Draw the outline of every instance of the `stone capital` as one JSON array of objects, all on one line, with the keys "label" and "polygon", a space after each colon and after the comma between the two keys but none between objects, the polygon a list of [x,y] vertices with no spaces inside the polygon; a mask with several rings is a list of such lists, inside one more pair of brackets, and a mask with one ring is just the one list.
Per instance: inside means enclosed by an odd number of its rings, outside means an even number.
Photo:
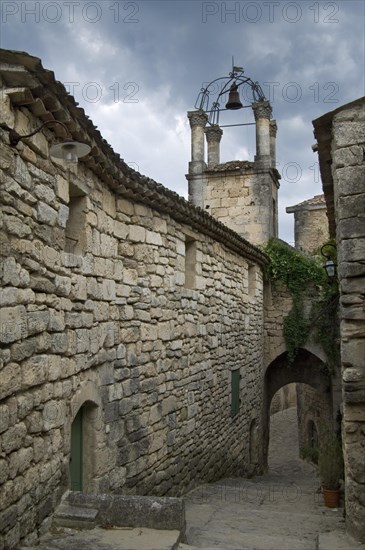
[{"label": "stone capital", "polygon": [[276,137],[277,131],[277,127],[276,120],[271,120],[270,123],[270,137]]},{"label": "stone capital", "polygon": [[270,120],[272,112],[272,108],[270,102],[266,100],[262,100],[264,101],[259,101],[255,102],[252,104],[252,108],[254,112],[255,120],[262,119],[266,119]]},{"label": "stone capital", "polygon": [[223,132],[223,130],[218,126],[220,125],[213,125],[206,128],[205,127],[205,132],[208,144],[209,143],[215,142],[219,143],[221,139]]},{"label": "stone capital", "polygon": [[189,111],[187,114],[191,128],[199,126],[203,128],[205,127],[208,120],[208,117],[206,113],[202,110],[198,110],[196,111]]}]

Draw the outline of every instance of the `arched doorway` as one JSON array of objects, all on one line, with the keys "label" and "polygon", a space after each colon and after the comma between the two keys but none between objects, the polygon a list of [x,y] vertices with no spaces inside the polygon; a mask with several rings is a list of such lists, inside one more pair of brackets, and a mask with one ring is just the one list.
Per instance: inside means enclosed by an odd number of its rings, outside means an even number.
[{"label": "arched doorway", "polygon": [[88,401],[83,404],[79,409],[71,425],[70,465],[69,469],[70,487],[72,491],[91,492],[95,466],[95,459],[96,437],[99,410],[96,404]]},{"label": "arched doorway", "polygon": [[333,418],[332,411],[332,396],[331,379],[327,371],[323,362],[316,356],[310,352],[304,349],[299,349],[294,364],[288,367],[287,354],[286,352],[277,357],[269,366],[266,371],[264,381],[263,440],[263,463],[266,470],[268,466],[268,449],[270,433],[270,408],[273,397],[278,390],[287,384],[296,383],[308,384],[319,392],[323,401],[323,407],[328,410],[328,418]]}]

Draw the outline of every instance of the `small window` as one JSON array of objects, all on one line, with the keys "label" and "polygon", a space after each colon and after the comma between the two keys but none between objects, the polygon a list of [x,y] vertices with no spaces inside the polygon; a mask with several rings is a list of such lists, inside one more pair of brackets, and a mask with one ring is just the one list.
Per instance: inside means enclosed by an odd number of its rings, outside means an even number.
[{"label": "small window", "polygon": [[240,401],[240,369],[236,369],[231,371],[231,418],[237,415],[239,411]]},{"label": "small window", "polygon": [[196,241],[186,236],[185,245],[185,287],[192,289],[196,288],[196,270],[197,252]]},{"label": "small window", "polygon": [[256,282],[256,270],[254,265],[249,265],[248,268],[248,293],[250,297],[254,297],[255,296]]},{"label": "small window", "polygon": [[87,209],[86,198],[76,186],[70,184],[69,194],[70,192],[69,207],[69,214],[66,226],[66,252],[80,255],[85,251],[86,245],[86,213]]}]

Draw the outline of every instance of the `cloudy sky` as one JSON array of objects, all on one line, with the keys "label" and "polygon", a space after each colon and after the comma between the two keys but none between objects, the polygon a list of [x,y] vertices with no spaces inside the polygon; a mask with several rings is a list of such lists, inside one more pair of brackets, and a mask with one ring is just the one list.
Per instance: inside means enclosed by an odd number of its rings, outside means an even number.
[{"label": "cloudy sky", "polygon": [[[278,168],[282,175],[279,197],[280,237],[293,242],[293,215],[285,214],[285,208],[322,192],[316,156],[310,149],[314,141],[311,120],[364,95],[364,31],[365,13],[363,0],[319,1],[213,1],[101,0],[1,1],[1,47],[24,51],[41,58],[44,67],[54,71],[57,79],[64,83],[113,147],[131,166],[187,198],[187,182],[185,176],[190,158],[190,131],[185,112],[193,109],[201,87],[216,78],[227,75],[231,69],[233,55],[235,64],[243,67],[247,76],[258,82],[273,106],[273,116],[278,122],[277,148]],[[221,161],[254,159],[255,143],[252,126],[225,128],[221,144]],[[223,124],[250,122],[251,109],[227,112]]]}]

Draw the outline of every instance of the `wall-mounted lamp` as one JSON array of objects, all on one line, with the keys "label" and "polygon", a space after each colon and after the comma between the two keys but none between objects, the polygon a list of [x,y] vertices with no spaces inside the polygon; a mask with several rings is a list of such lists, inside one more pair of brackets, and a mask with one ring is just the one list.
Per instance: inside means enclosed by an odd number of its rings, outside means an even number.
[{"label": "wall-mounted lamp", "polygon": [[[79,142],[74,141],[70,138],[67,138],[66,140],[58,144],[51,146],[50,151],[50,155],[55,158],[59,158],[70,163],[77,163],[78,159],[87,155],[91,149],[89,145]],[[51,124],[59,124],[64,128],[67,134],[69,134],[68,129],[64,123],[56,120],[51,120],[45,122],[35,130],[29,134],[25,135],[21,135],[13,129],[9,131],[9,142],[11,146],[16,147],[21,140],[31,137],[38,133],[44,126]]]},{"label": "wall-mounted lamp", "polygon": [[[321,254],[326,260],[323,266],[326,272],[328,279],[329,283],[332,284],[336,276],[336,269],[337,265],[334,260],[336,256],[336,246],[330,243],[326,243],[328,244],[323,245],[321,249]],[[333,253],[324,251],[329,247],[333,249]]]}]

